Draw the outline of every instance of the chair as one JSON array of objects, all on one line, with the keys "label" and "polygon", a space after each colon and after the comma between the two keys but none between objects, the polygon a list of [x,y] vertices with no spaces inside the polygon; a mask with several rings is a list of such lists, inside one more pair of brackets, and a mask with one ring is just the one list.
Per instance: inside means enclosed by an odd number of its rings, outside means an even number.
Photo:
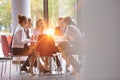
[{"label": "chair", "polygon": [[[6,72],[6,68],[8,59],[10,59],[10,64],[9,73],[9,77],[11,77],[11,65],[13,57],[18,57],[20,59],[16,62],[19,62],[16,64],[18,64],[20,68],[21,66],[21,62],[20,57],[23,55],[14,55],[10,53],[10,49],[9,45],[12,38],[13,37],[9,38],[11,37],[7,38],[5,35],[1,35],[1,42],[3,54],[4,55],[2,63],[1,74],[1,78],[3,74],[3,68],[5,68],[5,69]],[[6,63],[5,67],[4,66],[4,61],[6,61]],[[21,75],[21,70],[20,73]],[[20,69],[19,68],[19,70],[20,70]]]},{"label": "chair", "polygon": [[[3,74],[3,68],[5,68],[5,70],[6,71],[7,62],[10,58],[10,66],[9,73],[9,77],[11,77],[11,66],[12,54],[8,52],[10,51],[9,44],[5,35],[1,35],[1,41],[2,49],[4,57],[1,59],[3,59],[2,63],[1,74],[1,78]],[[4,66],[4,61],[6,61],[6,63],[5,67]]]}]

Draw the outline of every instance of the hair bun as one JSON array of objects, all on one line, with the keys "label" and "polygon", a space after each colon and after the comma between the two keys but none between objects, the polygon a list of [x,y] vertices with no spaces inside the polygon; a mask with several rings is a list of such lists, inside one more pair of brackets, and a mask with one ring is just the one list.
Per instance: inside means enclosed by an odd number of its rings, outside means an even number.
[{"label": "hair bun", "polygon": [[18,19],[19,19],[23,16],[20,15],[18,15]]}]

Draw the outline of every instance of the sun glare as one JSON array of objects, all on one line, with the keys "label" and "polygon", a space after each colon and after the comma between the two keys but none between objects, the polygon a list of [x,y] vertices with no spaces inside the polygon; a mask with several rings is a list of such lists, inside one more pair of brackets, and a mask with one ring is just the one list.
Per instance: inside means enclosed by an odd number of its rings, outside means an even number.
[{"label": "sun glare", "polygon": [[53,35],[52,36],[54,35],[54,30],[51,28],[50,28],[45,32],[49,35]]}]

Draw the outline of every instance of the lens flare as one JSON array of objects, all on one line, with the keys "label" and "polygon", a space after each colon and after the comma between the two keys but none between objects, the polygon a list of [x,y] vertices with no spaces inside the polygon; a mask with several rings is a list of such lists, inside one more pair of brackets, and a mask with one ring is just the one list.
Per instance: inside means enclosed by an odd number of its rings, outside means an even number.
[{"label": "lens flare", "polygon": [[46,34],[51,35],[53,36],[54,34],[54,30],[51,28],[50,28],[46,30]]}]

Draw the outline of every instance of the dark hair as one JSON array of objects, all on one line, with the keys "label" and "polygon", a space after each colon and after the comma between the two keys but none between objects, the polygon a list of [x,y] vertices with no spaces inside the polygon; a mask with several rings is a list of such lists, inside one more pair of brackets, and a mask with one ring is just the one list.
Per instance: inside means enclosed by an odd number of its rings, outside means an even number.
[{"label": "dark hair", "polygon": [[27,20],[26,16],[18,15],[18,21],[20,25],[22,22]]},{"label": "dark hair", "polygon": [[69,17],[65,17],[64,20],[65,24],[69,25],[73,23],[71,18]]}]

